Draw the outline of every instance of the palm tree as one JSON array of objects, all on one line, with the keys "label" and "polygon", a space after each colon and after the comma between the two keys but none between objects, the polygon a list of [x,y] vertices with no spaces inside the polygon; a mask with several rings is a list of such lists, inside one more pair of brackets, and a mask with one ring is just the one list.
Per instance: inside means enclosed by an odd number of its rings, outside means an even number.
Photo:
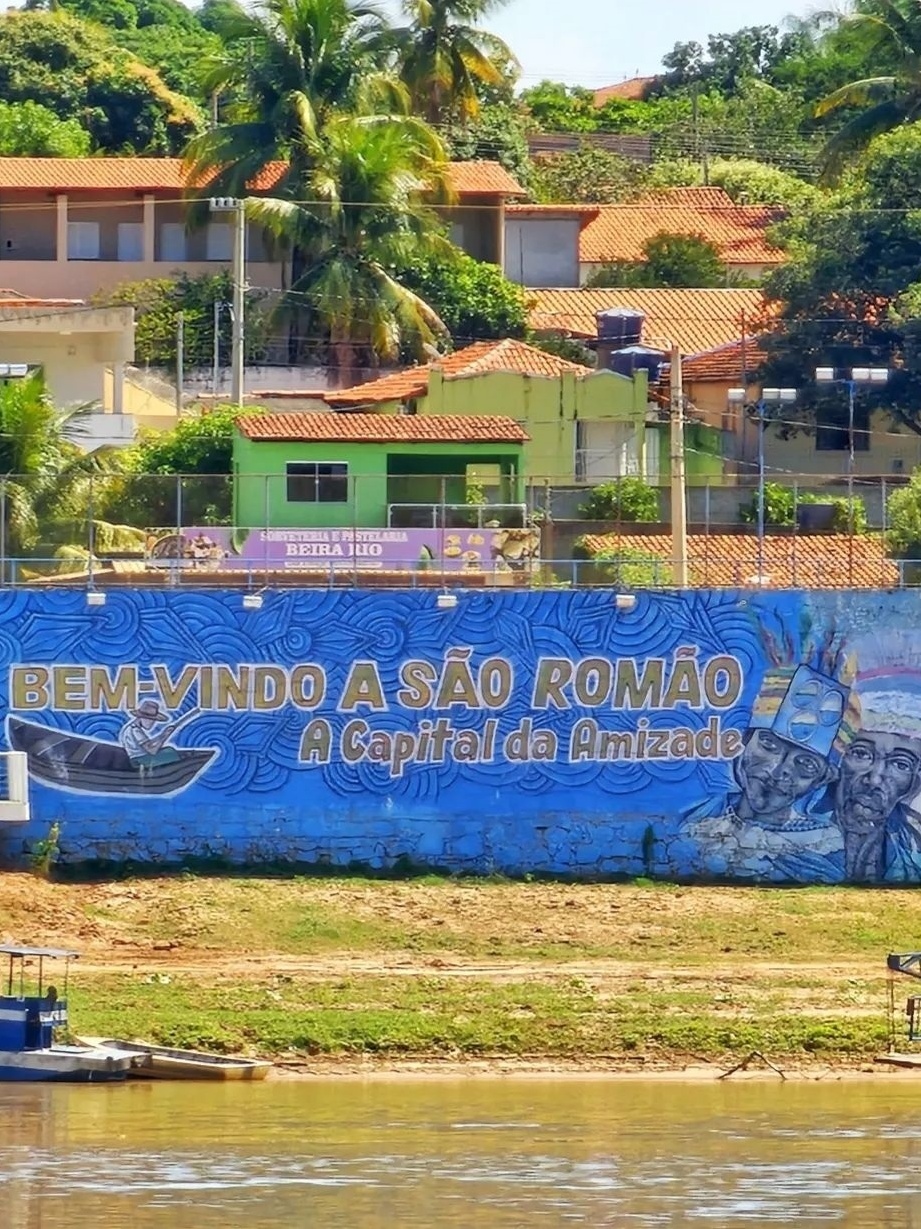
[{"label": "palm tree", "polygon": [[517,65],[514,55],[502,40],[477,27],[482,18],[503,4],[506,0],[404,0],[404,12],[411,22],[394,33],[400,57],[401,76],[409,91],[414,110],[433,124],[442,124],[455,117],[463,121],[475,117],[479,110],[477,86],[500,86],[504,78],[498,63]]},{"label": "palm tree", "polygon": [[876,136],[921,117],[921,7],[916,0],[857,0],[856,10],[844,18],[838,29],[848,29],[864,40],[866,60],[889,70],[885,73],[852,82],[836,90],[817,105],[815,115],[821,119],[852,108],[861,108],[827,143],[824,153],[825,175],[832,178],[839,172],[847,156],[864,147]]},{"label": "palm tree", "polygon": [[239,101],[227,109],[227,121],[191,143],[186,157],[193,181],[208,183],[207,192],[243,197],[269,163],[284,162],[285,169],[272,185],[272,199],[248,199],[247,215],[265,229],[277,251],[290,255],[290,288],[281,303],[291,322],[290,348],[294,362],[299,334],[321,332],[330,338],[330,362],[343,376],[354,369],[357,354],[369,351],[374,358],[393,359],[403,346],[415,351],[444,329],[436,315],[417,297],[398,285],[385,270],[402,256],[438,242],[438,219],[421,201],[425,189],[444,191],[445,153],[439,139],[423,121],[408,114],[408,94],[404,86],[383,69],[394,48],[384,18],[365,0],[265,0],[265,6],[253,15],[239,11],[229,19],[227,50],[213,66],[207,88],[234,87]]},{"label": "palm tree", "polygon": [[47,393],[42,372],[37,371],[25,377],[0,384],[0,525],[2,567],[8,559],[26,558],[47,559],[64,551],[73,554],[67,543],[82,542],[77,552],[85,558],[91,542],[128,545],[125,536],[135,537],[130,529],[93,520],[92,482],[102,474],[111,473],[115,463],[115,450],[103,449],[87,455],[68,436],[79,437],[82,417],[94,407],[80,406],[61,411],[55,408]]},{"label": "palm tree", "polygon": [[266,0],[257,10],[230,9],[219,21],[224,50],[207,63],[202,87],[211,94],[228,92],[234,100],[225,109],[225,121],[191,141],[185,156],[191,182],[207,182],[209,194],[243,196],[270,163],[285,163],[288,169],[272,187],[279,195],[293,197],[300,191],[308,164],[304,138],[314,138],[331,116],[343,112],[367,112],[393,105],[400,91],[383,70],[389,47],[388,23],[375,6],[362,0]]},{"label": "palm tree", "polygon": [[353,383],[361,357],[395,361],[405,349],[421,358],[434,341],[446,338],[449,331],[435,312],[418,296],[395,280],[388,269],[405,265],[411,257],[448,246],[440,234],[438,219],[423,197],[443,180],[443,150],[436,136],[420,121],[381,122],[365,117],[345,116],[329,122],[322,138],[308,142],[311,165],[303,200],[249,199],[246,213],[278,241],[301,248],[307,257],[284,299],[289,307],[302,308],[308,318],[319,322],[329,335],[329,362],[341,384]]}]

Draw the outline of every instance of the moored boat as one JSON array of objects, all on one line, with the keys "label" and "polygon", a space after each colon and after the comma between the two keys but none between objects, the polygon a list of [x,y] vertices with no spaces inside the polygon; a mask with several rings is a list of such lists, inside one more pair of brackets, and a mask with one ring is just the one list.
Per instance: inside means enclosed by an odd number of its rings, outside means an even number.
[{"label": "moored boat", "polygon": [[95,1046],[111,1053],[129,1057],[135,1061],[129,1073],[132,1078],[224,1081],[263,1080],[273,1065],[267,1061],[159,1046],[150,1043],[110,1039],[84,1038],[85,1044]]},{"label": "moored boat", "polygon": [[[9,969],[5,994],[0,994],[0,1082],[15,1081],[42,1082],[106,1082],[122,1080],[137,1060],[129,1054],[121,1054],[99,1046],[59,1044],[55,1040],[55,1032],[68,1026],[66,993],[67,971],[70,961],[77,958],[78,953],[66,950],[0,944],[0,955],[9,956]],[[55,985],[44,985],[44,962],[47,958],[65,961],[65,996],[59,999]],[[26,986],[26,965],[37,960],[37,984],[28,992]]]}]

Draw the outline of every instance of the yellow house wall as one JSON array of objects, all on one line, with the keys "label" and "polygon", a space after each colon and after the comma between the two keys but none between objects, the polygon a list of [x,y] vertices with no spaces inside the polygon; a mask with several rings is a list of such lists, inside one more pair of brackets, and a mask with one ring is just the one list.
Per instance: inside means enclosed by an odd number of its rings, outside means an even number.
[{"label": "yellow house wall", "polygon": [[[769,426],[765,431],[764,452],[768,479],[783,483],[810,476],[824,479],[847,476],[848,450],[817,451],[814,431],[800,432],[786,439],[780,437],[776,429]],[[756,423],[739,407],[728,407],[728,393],[731,383],[688,383],[684,386],[690,402],[708,425],[722,428],[734,435],[735,444],[731,451],[740,464],[726,464],[726,478],[730,478],[730,468],[752,479],[757,462],[758,434]],[[871,419],[871,434],[868,451],[855,451],[855,474],[861,476],[896,476],[909,473],[921,463],[921,437],[905,429],[899,429],[886,412],[876,412]],[[759,385],[750,385],[747,390],[750,401],[755,401],[760,393]],[[785,416],[793,420],[798,418],[794,405]]]},{"label": "yellow house wall", "polygon": [[[765,460],[770,477],[778,481],[793,481],[792,475],[813,475],[827,477],[842,477],[847,475],[848,455],[847,449],[832,451],[817,451],[814,432],[800,433],[789,439],[780,439],[774,430],[768,428],[765,435]],[[921,437],[905,429],[900,430],[885,411],[871,415],[869,450],[855,452],[855,474],[866,476],[890,476],[909,475],[921,462]]]},{"label": "yellow house wall", "polygon": [[[123,382],[123,398],[122,413],[133,416],[137,426],[151,430],[170,430],[175,427],[177,419],[175,400],[157,394],[126,376]],[[111,412],[114,404],[114,374],[112,368],[106,368],[104,375],[103,409],[107,412]]]},{"label": "yellow house wall", "polygon": [[645,374],[634,380],[608,372],[588,372],[584,378],[568,372],[559,378],[547,378],[508,372],[493,372],[475,376],[444,380],[438,371],[431,371],[427,396],[419,400],[419,413],[451,415],[476,415],[507,416],[522,424],[531,438],[525,449],[527,473],[531,478],[544,477],[573,482],[577,421],[630,421],[637,429],[637,448],[642,456],[647,395]]},{"label": "yellow house wall", "polygon": [[48,391],[55,404],[60,408],[99,401],[103,399],[104,360],[100,358],[95,338],[92,334],[76,335],[70,337],[47,335],[25,335],[0,332],[0,348],[4,362],[29,364],[42,367]]}]

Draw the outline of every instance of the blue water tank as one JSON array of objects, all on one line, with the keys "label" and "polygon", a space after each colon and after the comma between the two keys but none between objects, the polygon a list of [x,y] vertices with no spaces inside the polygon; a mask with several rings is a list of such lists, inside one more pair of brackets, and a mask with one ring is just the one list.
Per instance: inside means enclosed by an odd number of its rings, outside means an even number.
[{"label": "blue water tank", "polygon": [[624,308],[617,308],[600,311],[595,314],[598,340],[606,342],[620,348],[635,345],[640,342],[646,314],[636,310]]},{"label": "blue water tank", "polygon": [[640,345],[632,345],[611,353],[608,366],[611,371],[631,378],[636,371],[646,370],[650,384],[657,381],[665,359],[664,352]]}]

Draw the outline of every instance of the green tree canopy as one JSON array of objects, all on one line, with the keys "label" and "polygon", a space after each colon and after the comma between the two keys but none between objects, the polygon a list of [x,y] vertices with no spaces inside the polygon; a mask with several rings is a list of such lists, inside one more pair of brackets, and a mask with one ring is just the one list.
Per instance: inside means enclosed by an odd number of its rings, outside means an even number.
[{"label": "green tree canopy", "polygon": [[388,270],[413,258],[444,247],[438,217],[423,198],[425,185],[438,183],[440,143],[423,124],[408,122],[367,123],[364,117],[345,116],[328,124],[322,141],[315,144],[315,164],[302,181],[303,203],[278,198],[249,200],[246,211],[283,247],[298,248],[305,256],[282,301],[317,323],[329,336],[327,360],[344,384],[354,383],[358,369],[375,360],[394,362],[406,349],[416,358],[447,332],[445,324],[427,302],[396,280]]},{"label": "green tree canopy", "polygon": [[891,550],[897,555],[915,562],[921,560],[921,470],[916,469],[907,485],[892,492],[887,502],[888,544]]},{"label": "green tree canopy", "polygon": [[725,266],[717,248],[701,236],[668,234],[663,232],[648,240],[643,246],[644,260],[635,263],[627,262],[606,264],[592,274],[586,284],[591,287],[706,288],[727,285],[727,274]]},{"label": "green tree canopy", "polygon": [[476,117],[463,123],[454,122],[442,130],[448,154],[452,160],[491,160],[499,162],[527,188],[533,174],[527,139],[525,118],[520,108],[507,104],[490,104],[482,106]]},{"label": "green tree canopy", "polygon": [[732,96],[746,82],[757,78],[775,86],[789,61],[798,59],[812,50],[812,41],[806,28],[802,25],[783,33],[774,25],[743,27],[733,32],[713,34],[708,38],[706,49],[697,42],[678,43],[663,59],[666,75],[663,85],[672,89],[694,84],[716,89],[722,96]]},{"label": "green tree canopy", "polygon": [[0,156],[44,156],[81,157],[90,153],[91,145],[89,134],[76,119],[62,120],[54,112],[38,103],[28,101],[17,104],[0,102]]},{"label": "green tree canopy", "polygon": [[476,340],[526,336],[527,312],[525,295],[521,287],[509,281],[498,267],[477,260],[455,249],[448,254],[416,259],[393,271],[397,280],[428,303],[446,325],[456,348],[460,348]]},{"label": "green tree canopy", "polygon": [[11,10],[0,16],[0,96],[8,103],[37,102],[63,120],[74,120],[89,133],[93,149],[108,152],[175,153],[183,148],[201,119],[194,105],[168,89],[156,72],[116,46],[105,31],[62,12],[23,12]]},{"label": "green tree canopy", "polygon": [[[799,211],[818,202],[821,190],[813,184],[782,168],[748,158],[717,158],[707,163],[706,183],[723,189],[737,204],[776,205],[779,209]],[[657,162],[650,170],[646,184],[650,191],[662,188],[704,185],[705,179],[702,165],[688,159],[666,159]]]},{"label": "green tree canopy", "polygon": [[[172,430],[148,434],[122,457],[125,472],[99,485],[97,503],[100,515],[119,519],[143,530],[167,530],[179,524],[230,524],[232,508],[232,463],[234,424],[242,413],[237,406],[217,405],[207,411],[181,418]],[[263,412],[255,407],[242,412],[247,414]]]},{"label": "green tree canopy", "polygon": [[135,474],[178,475],[229,475],[232,471],[233,425],[241,413],[239,408],[227,405],[218,405],[204,413],[180,419],[171,431],[148,434],[132,451],[129,457],[129,470]]},{"label": "green tree canopy", "polygon": [[641,194],[649,180],[649,169],[641,163],[584,143],[578,151],[543,156],[534,160],[530,181],[533,194],[540,203],[607,204],[632,199]]},{"label": "green tree canopy", "polygon": [[536,127],[541,130],[555,132],[591,132],[598,128],[598,119],[594,106],[592,91],[579,87],[571,87],[561,83],[544,80],[538,85],[522,91],[521,100]]},{"label": "green tree canopy", "polygon": [[219,50],[220,40],[199,20],[199,15],[178,0],[45,0],[27,0],[24,8],[32,10],[62,10],[79,19],[106,28],[115,44],[157,71],[169,88],[202,103],[208,102],[200,85],[202,60]]},{"label": "green tree canopy", "polygon": [[844,190],[820,198],[810,209],[793,215],[783,226],[792,260],[769,277],[766,290],[781,302],[779,328],[768,335],[768,356],[764,374],[769,383],[802,388],[798,419],[818,413],[831,425],[845,426],[846,399],[840,388],[827,390],[814,384],[815,367],[832,366],[845,372],[855,366],[880,366],[892,369],[888,385],[860,393],[861,407],[887,407],[896,422],[921,434],[921,201],[921,123],[898,130],[873,142]]},{"label": "green tree canopy", "polygon": [[[176,346],[179,312],[183,315],[184,359],[186,366],[210,367],[213,361],[214,343],[214,304],[230,305],[232,298],[232,283],[229,273],[156,279],[125,284],[96,296],[99,303],[132,305],[136,311],[135,353],[137,362],[176,369]],[[257,363],[264,359],[269,331],[269,309],[264,296],[251,292],[247,296],[245,362]],[[222,366],[230,363],[231,331],[229,311],[221,310],[219,327],[219,359]]]}]

